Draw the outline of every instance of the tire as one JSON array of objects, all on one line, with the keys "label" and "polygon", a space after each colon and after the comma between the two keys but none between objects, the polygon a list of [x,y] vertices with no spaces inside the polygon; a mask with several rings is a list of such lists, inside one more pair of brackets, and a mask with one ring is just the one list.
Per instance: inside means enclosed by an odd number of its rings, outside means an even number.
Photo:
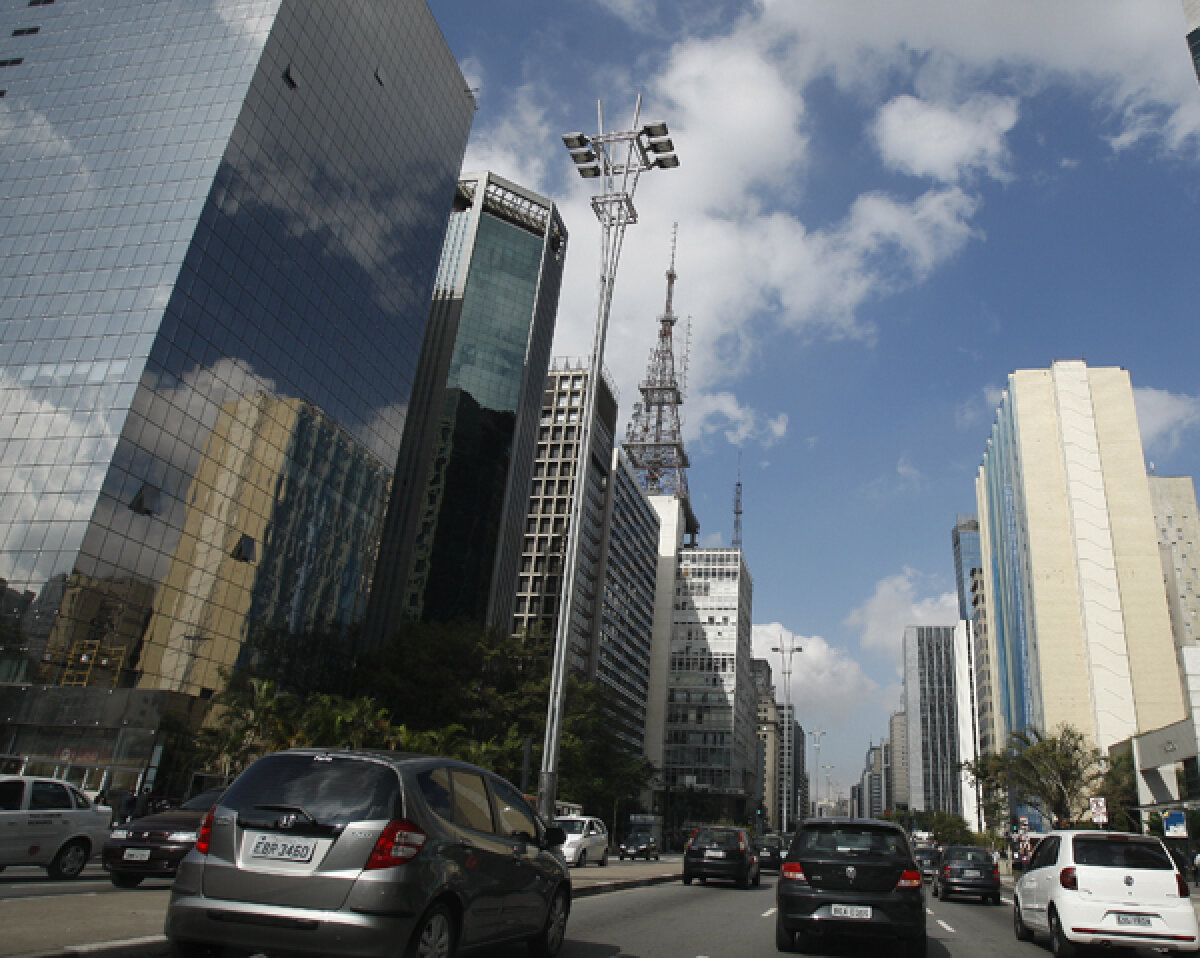
[{"label": "tire", "polygon": [[653,856],[653,860],[658,861],[660,860],[660,855],[656,852]]},{"label": "tire", "polygon": [[566,891],[560,887],[554,894],[549,907],[545,923],[541,931],[528,941],[528,948],[532,958],[554,958],[558,953],[565,939],[565,933],[569,909]]},{"label": "tire", "polygon": [[1051,949],[1056,958],[1073,958],[1077,952],[1076,946],[1065,937],[1057,911],[1051,910],[1049,914],[1049,925],[1051,937]]},{"label": "tire", "polygon": [[141,884],[145,876],[139,874],[135,874],[119,872],[111,872],[110,879],[113,885],[119,888],[135,888]]},{"label": "tire", "polygon": [[761,870],[756,870],[753,877],[752,881],[752,885],[755,889],[761,886]]},{"label": "tire", "polygon": [[61,847],[47,867],[47,873],[51,879],[60,880],[68,880],[77,878],[82,872],[89,858],[87,844],[81,840],[74,840]]},{"label": "tire", "polygon": [[457,947],[457,933],[454,917],[449,907],[438,901],[428,909],[417,924],[404,954],[406,958],[453,958]]},{"label": "tire", "polygon": [[691,875],[685,873],[682,877],[682,883],[685,885],[691,885],[693,880]]},{"label": "tire", "polygon": [[777,911],[776,916],[776,947],[778,951],[788,953],[797,951],[796,938],[795,933],[786,929],[783,924],[781,917]]},{"label": "tire", "polygon": [[609,853],[607,848],[605,848],[601,855],[598,865],[605,868],[608,864]]},{"label": "tire", "polygon": [[1033,933],[1023,921],[1020,910],[1019,900],[1014,896],[1013,924],[1015,938],[1019,941],[1031,941],[1033,938]]},{"label": "tire", "polygon": [[935,880],[931,886],[931,896],[935,899],[940,899],[939,888]]},{"label": "tire", "polygon": [[216,948],[199,942],[183,941],[171,941],[169,945],[169,953],[172,958],[213,958],[219,953]]},{"label": "tire", "polygon": [[989,903],[994,906],[998,906],[1002,904],[1001,894],[997,893],[993,893],[988,900]]},{"label": "tire", "polygon": [[623,862],[625,858],[625,856],[623,852],[619,852],[619,861]]},{"label": "tire", "polygon": [[586,866],[587,860],[587,851],[581,849],[575,863],[575,867],[582,868]]},{"label": "tire", "polygon": [[923,934],[905,942],[905,954],[910,958],[925,958],[927,951],[927,934]]}]

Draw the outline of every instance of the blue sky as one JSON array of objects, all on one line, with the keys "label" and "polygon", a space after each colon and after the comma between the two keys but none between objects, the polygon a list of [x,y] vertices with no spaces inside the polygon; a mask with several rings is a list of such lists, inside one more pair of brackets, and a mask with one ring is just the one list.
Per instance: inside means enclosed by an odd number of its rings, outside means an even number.
[{"label": "blue sky", "polygon": [[1160,475],[1196,475],[1200,458],[1200,340],[1197,241],[1200,207],[1200,88],[1191,67],[1180,0],[906,0],[771,0],[737,3],[702,0],[431,0],[430,5],[479,102],[465,167],[492,170],[558,201],[571,235],[554,355],[585,356],[595,307],[600,233],[559,135],[596,130],[596,100],[603,101],[608,128],[628,128],[636,95],[643,93],[643,119],[669,123],[682,167],[643,177],[617,281],[606,363],[620,390],[622,434],[654,341],[664,296],[672,223],[679,223],[675,309],[692,323],[684,427],[691,463],[689,482],[704,544],[729,545],[740,454],[744,545],[754,582],[755,647],[764,656],[786,631],[805,649],[793,662],[792,697],[804,726],[828,730],[820,751],[835,791],[846,793],[899,701],[899,656],[905,624],[952,624],[956,616],[950,534],[957,514],[975,512],[973,481],[1008,373],[1074,358],[1130,370],[1148,459]]}]

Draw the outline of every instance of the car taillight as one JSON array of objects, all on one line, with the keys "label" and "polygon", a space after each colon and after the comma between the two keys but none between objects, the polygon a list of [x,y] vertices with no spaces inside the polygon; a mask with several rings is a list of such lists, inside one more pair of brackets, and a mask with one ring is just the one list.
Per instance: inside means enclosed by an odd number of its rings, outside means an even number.
[{"label": "car taillight", "polygon": [[206,856],[209,852],[214,814],[214,809],[210,809],[203,819],[199,827],[195,844],[195,850]]},{"label": "car taillight", "polygon": [[781,868],[781,875],[783,879],[800,882],[806,882],[807,880],[802,867],[799,863],[793,862],[785,862]]},{"label": "car taillight", "polygon": [[688,839],[685,845],[685,852],[691,848],[694,841],[699,830],[694,830],[690,837]]},{"label": "car taillight", "polygon": [[738,844],[739,848],[739,851],[746,852],[746,843],[744,838],[739,836]]},{"label": "car taillight", "polygon": [[1059,880],[1062,887],[1069,890],[1078,890],[1078,879],[1075,867],[1065,867],[1060,871]]},{"label": "car taillight", "polygon": [[427,840],[427,836],[408,820],[396,820],[389,823],[382,832],[363,870],[374,870],[402,865],[414,858]]},{"label": "car taillight", "polygon": [[896,884],[896,888],[918,888],[922,887],[923,882],[920,870],[910,869],[905,869],[902,873]]},{"label": "car taillight", "polygon": [[993,878],[999,879],[999,870],[998,865],[993,865]]},{"label": "car taillight", "polygon": [[947,865],[943,867],[943,873],[944,877],[949,878],[951,877],[951,866]]},{"label": "car taillight", "polygon": [[1180,898],[1190,898],[1190,891],[1188,883],[1180,872],[1176,872],[1177,885]]}]

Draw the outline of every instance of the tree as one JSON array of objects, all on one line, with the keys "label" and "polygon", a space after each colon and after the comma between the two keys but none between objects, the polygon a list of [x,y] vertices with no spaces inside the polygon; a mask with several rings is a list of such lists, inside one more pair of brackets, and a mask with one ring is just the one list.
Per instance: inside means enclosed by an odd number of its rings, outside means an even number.
[{"label": "tree", "polygon": [[1140,816],[1137,810],[1137,789],[1131,748],[1127,747],[1112,752],[1097,794],[1105,797],[1110,829],[1137,833],[1141,831]]},{"label": "tree", "polygon": [[1077,821],[1088,807],[1090,798],[1096,794],[1104,775],[1107,760],[1100,750],[1088,744],[1082,733],[1064,722],[1053,735],[1046,735],[1033,728],[1010,734],[1008,768],[1009,778],[1017,795],[1038,809],[1058,827],[1064,827]]},{"label": "tree", "polygon": [[1003,830],[1008,820],[1010,787],[1008,761],[1007,756],[996,753],[980,755],[975,761],[963,763],[962,767],[979,790],[981,798],[984,823],[989,830]]}]

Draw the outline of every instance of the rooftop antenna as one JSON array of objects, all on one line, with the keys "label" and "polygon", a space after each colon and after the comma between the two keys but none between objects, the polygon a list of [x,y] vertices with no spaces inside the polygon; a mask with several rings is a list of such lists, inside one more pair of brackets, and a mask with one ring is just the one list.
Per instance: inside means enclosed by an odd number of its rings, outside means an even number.
[{"label": "rooftop antenna", "polygon": [[735,485],[734,500],[734,518],[732,542],[732,548],[740,550],[742,546],[742,493],[741,470],[741,451],[739,448],[738,457],[738,478]]}]

